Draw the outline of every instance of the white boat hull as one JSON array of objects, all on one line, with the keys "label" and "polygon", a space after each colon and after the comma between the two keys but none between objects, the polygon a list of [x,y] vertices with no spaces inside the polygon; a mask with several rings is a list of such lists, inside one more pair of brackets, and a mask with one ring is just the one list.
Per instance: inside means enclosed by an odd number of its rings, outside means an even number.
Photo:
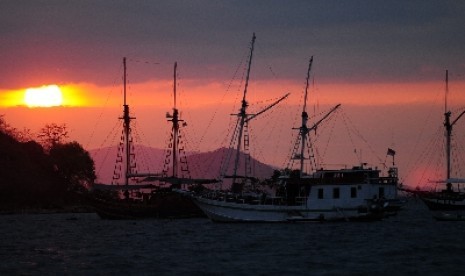
[{"label": "white boat hull", "polygon": [[193,200],[198,206],[212,221],[219,222],[287,222],[310,221],[325,221],[379,219],[383,216],[368,212],[362,208],[357,208],[343,209],[334,207],[329,209],[309,209],[304,206],[265,205],[259,205],[221,201],[222,200],[211,199],[193,196]]}]

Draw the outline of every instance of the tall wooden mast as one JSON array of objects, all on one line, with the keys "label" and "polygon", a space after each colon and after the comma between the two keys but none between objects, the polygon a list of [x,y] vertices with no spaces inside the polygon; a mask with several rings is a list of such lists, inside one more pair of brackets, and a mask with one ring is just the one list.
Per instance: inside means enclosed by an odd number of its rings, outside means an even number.
[{"label": "tall wooden mast", "polygon": [[178,160],[177,162],[178,157],[177,157],[179,138],[179,122],[184,120],[179,120],[179,112],[177,108],[176,97],[176,89],[177,83],[176,85],[177,69],[177,62],[175,62],[174,67],[174,73],[173,80],[174,78],[173,90],[174,98],[173,109],[173,113],[170,120],[168,121],[172,121],[173,126],[172,127],[173,138],[172,149],[173,160],[172,161],[172,177],[177,177],[178,167]]},{"label": "tall wooden mast", "polygon": [[445,85],[445,114],[444,112],[445,120],[444,124],[446,131],[446,159],[447,157],[446,163],[447,161],[446,170],[446,183],[447,191],[450,192],[452,191],[452,183],[450,182],[451,172],[451,141],[452,131],[453,127],[458,120],[465,114],[465,111],[459,114],[455,120],[451,122],[451,111],[448,110],[447,100],[449,87],[448,86],[448,70],[446,70]]},{"label": "tall wooden mast", "polygon": [[[190,178],[190,175],[185,154],[183,142],[181,138],[181,128],[180,121],[185,127],[186,123],[180,119],[179,112],[177,108],[177,62],[174,63],[173,82],[173,114],[167,112],[166,117],[168,121],[172,122],[172,126],[170,139],[168,147],[165,158],[164,167],[162,174],[165,178],[169,177],[174,179],[181,177],[181,178],[186,177]],[[182,183],[170,183],[177,186]],[[171,172],[168,176],[168,169]]]},{"label": "tall wooden mast", "polygon": [[300,128],[301,143],[300,160],[300,175],[302,176],[304,170],[305,150],[306,138],[309,131],[308,130],[307,124],[308,118],[308,112],[307,114],[306,109],[308,94],[308,90],[310,75],[312,65],[313,61],[313,55],[310,59],[307,74],[305,91],[303,108],[301,116],[302,120],[302,124]]},{"label": "tall wooden mast", "polygon": [[[130,116],[129,110],[129,106],[127,103],[127,73],[126,56],[123,59],[123,93],[124,97],[123,108],[123,117],[119,118],[123,120],[124,137],[125,143],[125,150],[126,154],[125,159],[125,182],[124,184],[127,188],[129,184],[129,180],[131,172],[131,162],[130,164],[131,156],[130,138],[131,130],[130,123],[132,118]],[[124,192],[125,198],[129,198],[129,193],[127,189]]]},{"label": "tall wooden mast", "polygon": [[133,176],[132,169],[135,168],[135,162],[130,163],[133,161],[134,155],[131,148],[132,147],[131,128],[131,120],[136,118],[130,117],[129,105],[127,103],[127,66],[126,59],[124,56],[123,61],[123,114],[119,119],[123,121],[123,126],[121,138],[120,142],[118,146],[117,155],[113,176],[112,184],[117,184],[117,180],[121,179],[121,175],[124,174],[124,186],[123,193],[125,198],[129,198],[129,179]]},{"label": "tall wooden mast", "polygon": [[448,109],[447,103],[448,91],[448,70],[446,70],[445,85],[445,110],[444,114],[445,118],[444,124],[446,131],[446,163],[447,161],[446,168],[447,190],[451,192],[452,185],[449,181],[451,172],[451,141],[452,129],[452,125],[450,121],[451,113]]},{"label": "tall wooden mast", "polygon": [[[305,160],[313,157],[313,153],[309,153],[308,157],[305,156],[305,150],[307,146],[308,135],[311,130],[315,130],[327,117],[340,107],[340,103],[334,107],[312,126],[310,127],[307,126],[308,120],[308,114],[306,110],[307,104],[308,94],[308,90],[310,79],[310,74],[313,62],[313,56],[309,59],[309,64],[307,72],[306,83],[303,106],[301,116],[301,126],[292,129],[299,130],[299,134],[294,145],[293,151],[291,155],[291,159],[287,166],[290,169],[294,164],[294,160],[299,160],[300,177],[302,177],[304,173]],[[312,149],[311,144],[309,144],[309,148]]]},{"label": "tall wooden mast", "polygon": [[[254,45],[256,38],[255,33],[253,33],[248,64],[246,79],[241,107],[240,111],[237,115],[239,118],[239,128],[237,144],[236,149],[236,153],[234,162],[233,175],[233,186],[235,182],[236,184],[237,173],[239,162],[240,152],[243,133],[244,127],[245,122],[246,124],[247,114],[246,110],[248,105],[246,98],[250,74],[252,59],[253,55]],[[247,173],[247,168],[245,170]]]},{"label": "tall wooden mast", "polygon": [[[289,92],[270,105],[255,114],[248,114],[247,111],[248,104],[247,99],[247,94],[249,81],[254,48],[254,44],[256,39],[255,32],[252,38],[245,85],[241,105],[241,107],[238,114],[230,114],[238,117],[235,129],[233,134],[231,137],[230,148],[233,147],[234,142],[236,142],[233,172],[232,176],[225,176],[226,170],[228,169],[229,161],[223,163],[221,171],[222,177],[232,178],[232,189],[234,192],[238,192],[242,191],[242,186],[246,182],[238,183],[236,182],[238,178],[242,178],[245,181],[250,180],[252,172],[251,169],[249,147],[249,136],[248,125],[249,121],[270,109],[277,104],[289,96]],[[240,154],[242,143],[243,143],[245,155],[245,162],[244,166],[245,170],[243,177],[238,175]],[[228,152],[228,161],[231,156]]]}]

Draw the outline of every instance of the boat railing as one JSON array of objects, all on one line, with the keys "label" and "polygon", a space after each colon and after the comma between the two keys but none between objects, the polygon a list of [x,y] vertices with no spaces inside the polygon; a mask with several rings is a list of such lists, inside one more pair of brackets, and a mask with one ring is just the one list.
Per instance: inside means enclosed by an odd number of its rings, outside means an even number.
[{"label": "boat railing", "polygon": [[[211,191],[212,192],[205,193],[201,195],[202,198],[214,200],[240,204],[263,205],[288,205],[288,204],[285,198],[281,196],[273,196],[265,194],[265,193],[253,195],[247,194],[249,195],[244,195],[225,192]],[[308,197],[296,197],[296,202],[292,205],[301,205],[305,203]]]},{"label": "boat railing", "polygon": [[296,197],[295,200],[295,204],[298,205],[304,205],[307,201],[307,197]]},{"label": "boat railing", "polygon": [[389,184],[396,185],[398,181],[396,177],[392,177],[388,176],[386,177],[379,177],[377,183],[378,184],[384,184],[388,185]]}]

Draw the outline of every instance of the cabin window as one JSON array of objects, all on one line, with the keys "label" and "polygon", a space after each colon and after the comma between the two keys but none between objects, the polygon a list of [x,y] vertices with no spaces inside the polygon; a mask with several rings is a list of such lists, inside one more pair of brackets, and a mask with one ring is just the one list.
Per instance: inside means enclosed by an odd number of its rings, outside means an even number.
[{"label": "cabin window", "polygon": [[356,198],[357,196],[357,188],[355,187],[351,187],[351,198]]},{"label": "cabin window", "polygon": [[378,196],[380,198],[384,198],[385,194],[385,192],[384,187],[379,187],[379,191]]},{"label": "cabin window", "polygon": [[340,189],[338,188],[334,188],[333,191],[333,197],[334,199],[338,199],[340,196]]},{"label": "cabin window", "polygon": [[324,190],[322,189],[318,189],[318,199],[323,199],[324,197]]}]

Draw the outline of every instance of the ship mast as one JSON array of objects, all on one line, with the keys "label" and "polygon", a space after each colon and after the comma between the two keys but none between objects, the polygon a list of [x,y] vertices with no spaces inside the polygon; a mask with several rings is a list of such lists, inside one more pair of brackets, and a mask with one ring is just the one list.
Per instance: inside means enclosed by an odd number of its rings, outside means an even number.
[{"label": "ship mast", "polygon": [[452,131],[453,127],[458,120],[464,115],[465,111],[462,111],[456,119],[452,122],[451,121],[451,111],[448,110],[447,101],[448,93],[449,89],[448,84],[448,70],[446,70],[445,85],[445,114],[444,112],[445,120],[444,124],[446,131],[446,159],[447,157],[446,179],[447,185],[446,183],[447,190],[448,192],[452,192],[452,183],[450,182],[451,172],[451,141]]},{"label": "ship mast", "polygon": [[[307,104],[308,94],[308,90],[310,79],[310,74],[313,62],[313,56],[309,59],[309,64],[307,72],[306,83],[303,106],[301,116],[301,126],[292,129],[299,130],[299,134],[294,145],[293,151],[291,155],[291,159],[287,167],[289,168],[294,165],[294,160],[299,160],[300,177],[302,177],[304,173],[304,167],[306,158],[305,154],[305,150],[309,132],[316,129],[330,114],[340,107],[340,104],[335,106],[310,128],[307,126],[308,120],[308,114],[306,110]],[[314,155],[309,153],[308,160]]]},{"label": "ship mast", "polygon": [[132,173],[132,169],[135,168],[135,162],[131,164],[131,161],[133,161],[134,155],[132,151],[131,125],[130,124],[133,117],[130,117],[129,105],[127,103],[127,66],[126,59],[124,56],[123,61],[123,115],[117,119],[123,120],[123,126],[121,138],[118,148],[117,153],[117,157],[114,170],[113,175],[112,185],[115,184],[119,185],[117,181],[121,178],[124,169],[124,182],[122,191],[123,191],[124,198],[129,199],[129,178],[136,176]]},{"label": "ship mast", "polygon": [[313,61],[313,55],[310,59],[307,73],[306,84],[302,114],[301,113],[302,120],[302,124],[300,128],[301,143],[300,160],[300,175],[302,178],[304,168],[305,152],[305,148],[306,138],[309,131],[307,125],[308,117],[308,113],[306,112],[306,108],[308,95],[308,91],[310,75],[312,65]]},{"label": "ship mast", "polygon": [[[176,187],[180,187],[183,181],[188,182],[185,178],[190,179],[190,175],[183,142],[181,138],[181,127],[186,125],[185,121],[180,119],[179,112],[177,108],[177,62],[174,63],[173,80],[173,112],[171,115],[168,111],[166,117],[168,122],[172,122],[171,134],[168,147],[166,153],[162,175],[162,177],[158,180],[163,180],[169,182]],[[168,175],[168,171],[171,171],[170,175]],[[179,123],[182,122],[182,125]]]},{"label": "ship mast", "polygon": [[447,106],[448,86],[448,70],[446,70],[445,85],[445,114],[444,112],[445,120],[444,124],[446,131],[446,156],[447,168],[446,166],[447,191],[451,191],[451,187],[452,185],[449,181],[450,177],[451,165],[451,144],[452,126],[450,122],[451,112],[447,110]]},{"label": "ship mast", "polygon": [[[246,100],[246,96],[248,87],[251,66],[253,54],[255,40],[256,38],[255,33],[253,33],[248,64],[246,79],[243,96],[242,103],[240,111],[237,115],[239,118],[239,125],[238,142],[236,148],[236,153],[234,162],[233,177],[233,185],[236,183],[237,173],[239,163],[239,159],[241,146],[242,136],[243,136],[244,124],[246,123],[247,115],[246,111],[248,104]],[[245,170],[247,173],[247,166]]]},{"label": "ship mast", "polygon": [[172,153],[173,157],[172,164],[172,177],[177,177],[178,168],[177,155],[179,139],[179,122],[184,121],[179,119],[179,112],[177,108],[176,99],[176,88],[177,66],[177,62],[175,62],[174,67],[174,73],[173,77],[174,81],[173,88],[174,99],[173,108],[173,114],[167,117],[171,118],[167,121],[171,121],[173,125],[172,126],[172,133],[173,137],[172,148]]},{"label": "ship mast", "polygon": [[[123,92],[124,96],[123,111],[123,117],[119,118],[123,120],[124,138],[125,142],[126,154],[125,177],[125,184],[124,182],[125,187],[128,188],[130,175],[131,173],[131,168],[130,159],[131,155],[130,142],[130,134],[131,130],[130,123],[132,119],[129,114],[129,106],[127,103],[127,75],[126,56],[123,59]],[[125,189],[124,194],[125,198],[128,199],[129,195],[128,189]]]},{"label": "ship mast", "polygon": [[[232,146],[233,142],[237,137],[237,142],[234,160],[233,175],[229,177],[232,178],[232,190],[237,192],[242,190],[241,184],[235,181],[239,178],[238,173],[241,145],[242,141],[244,144],[244,149],[246,157],[245,160],[245,172],[243,177],[244,181],[250,178],[251,171],[249,147],[249,138],[248,125],[249,121],[267,111],[289,96],[289,93],[288,93],[260,111],[254,114],[248,114],[247,111],[248,104],[246,98],[250,76],[251,66],[254,48],[254,44],[256,39],[255,33],[254,32],[252,39],[246,79],[243,96],[239,113],[230,115],[238,116],[238,120],[233,134],[231,138],[230,149]],[[224,164],[222,171],[223,177],[228,166]]]}]

